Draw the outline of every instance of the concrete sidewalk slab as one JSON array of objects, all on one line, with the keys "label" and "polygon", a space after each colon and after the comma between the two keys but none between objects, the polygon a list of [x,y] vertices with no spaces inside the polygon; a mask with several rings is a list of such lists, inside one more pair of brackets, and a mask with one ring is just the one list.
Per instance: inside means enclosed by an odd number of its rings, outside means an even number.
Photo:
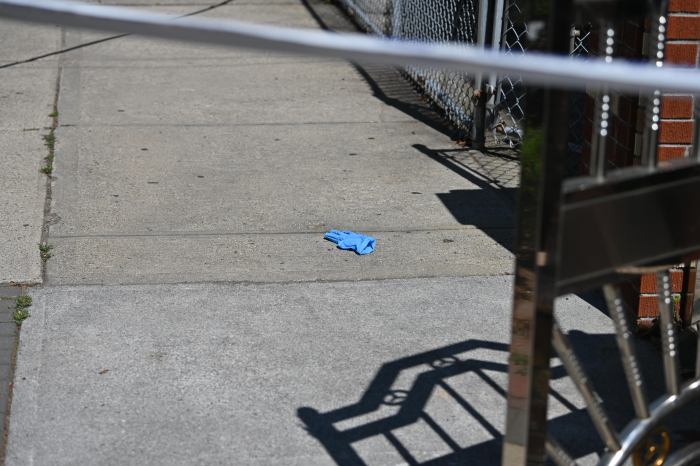
[{"label": "concrete sidewalk slab", "polygon": [[[119,67],[130,68],[138,67],[147,68],[179,68],[205,65],[213,71],[218,67],[225,67],[229,65],[279,64],[296,63],[339,62],[325,58],[291,55],[271,52],[255,51],[240,48],[222,47],[153,39],[133,35],[105,41],[95,45],[78,49],[65,55],[63,64],[64,68],[80,67],[101,68],[115,68]],[[83,30],[68,29],[65,34],[66,45],[76,46],[96,40],[107,39],[114,36]],[[180,7],[176,9],[159,7],[156,11],[171,14],[181,14],[190,10]]]},{"label": "concrete sidewalk slab", "polygon": [[[0,19],[0,35],[4,46],[0,50],[0,65],[28,59],[39,55],[59,49],[61,45],[61,29],[56,26],[48,26]],[[55,70],[57,57],[45,58],[34,66],[49,67]],[[22,70],[28,69],[24,64]]]},{"label": "concrete sidewalk slab", "polygon": [[[289,58],[288,54],[278,54],[261,51],[251,51],[247,49],[194,44],[185,42],[151,39],[135,35],[132,35],[71,52],[66,57],[65,66],[74,66],[78,63],[91,66],[133,66],[137,64],[145,66],[162,66],[169,61],[174,61],[172,65],[186,66],[204,60],[215,63],[226,62],[232,59],[239,61],[247,58],[258,62],[268,57],[276,59]],[[235,1],[231,4],[198,14],[202,18],[226,19],[289,27],[316,28],[317,24],[300,2],[292,1],[268,2],[243,2]],[[65,37],[66,46],[73,46],[112,36],[103,32],[95,32],[87,30],[67,29]],[[139,11],[149,11],[176,16],[192,13],[201,8],[191,4],[177,6],[150,5],[146,6],[130,6]],[[316,61],[324,59],[303,56],[291,57],[297,61]]]},{"label": "concrete sidewalk slab", "polygon": [[57,131],[57,169],[53,211],[61,218],[52,228],[52,236],[108,235],[170,233],[277,233],[321,231],[325,228],[346,227],[375,231],[400,231],[454,228],[465,224],[488,228],[513,228],[512,202],[495,189],[486,190],[427,156],[413,146],[422,143],[443,143],[443,136],[418,123],[393,125],[303,125],[220,127],[143,128],[129,127],[93,128],[62,128]]},{"label": "concrete sidewalk slab", "polygon": [[46,178],[38,171],[47,152],[39,131],[0,130],[0,144],[2,148],[2,155],[0,165],[0,190],[2,198],[0,207],[0,283],[11,283],[34,284],[42,281],[42,264],[39,253],[39,246],[43,224],[44,202],[46,190]]},{"label": "concrete sidewalk slab", "polygon": [[352,280],[369,280],[412,277],[444,277],[512,274],[514,257],[501,244],[512,241],[512,230],[461,229],[406,232],[367,232],[378,241],[376,251],[368,256],[357,256],[353,252],[337,250],[335,245],[323,239],[323,231],[312,233],[171,235],[162,233],[151,236],[123,236],[52,238],[53,256],[47,264],[47,273],[51,284],[123,284],[146,283],[221,282],[289,282]]},{"label": "concrete sidewalk slab", "polygon": [[2,70],[3,78],[0,82],[0,129],[5,130],[34,131],[38,130],[46,132],[51,123],[49,115],[53,110],[54,100],[56,92],[57,66],[41,68],[20,66]]},{"label": "concrete sidewalk slab", "polygon": [[59,105],[62,109],[60,125],[152,125],[213,124],[217,125],[272,124],[307,122],[381,122],[412,121],[409,116],[373,97],[369,87],[359,76],[352,66],[344,63],[286,63],[218,65],[212,68],[203,65],[177,69],[167,68],[71,68],[65,69]]},{"label": "concrete sidewalk slab", "polygon": [[[61,85],[57,156],[52,212],[56,220],[49,231],[55,254],[48,266],[49,281],[54,284],[95,283],[349,280],[512,273],[512,198],[492,187],[476,170],[450,166],[447,158],[456,148],[444,134],[413,118],[411,104],[381,95],[381,85],[405,87],[412,96],[410,85],[393,73],[391,83],[378,83],[349,64],[234,51],[224,59],[220,50],[129,37],[82,49],[66,58]],[[248,5],[233,4],[205,13],[220,18],[260,19],[270,23],[316,24],[301,2],[284,6],[262,2]],[[382,252],[362,260],[335,252],[321,237],[330,228],[356,229],[377,236]],[[67,42],[80,44],[86,34],[69,31]],[[178,54],[193,59],[176,67]]]},{"label": "concrete sidewalk slab", "polygon": [[[58,71],[56,59],[40,63],[14,66],[3,69],[0,81],[0,147],[2,152],[0,166],[0,283],[12,283],[33,284],[41,282],[41,262],[38,249],[41,238],[46,190],[46,177],[39,171],[48,152],[42,137],[49,133],[56,90]],[[43,27],[0,20],[0,43],[4,44],[0,53],[0,65],[29,58],[48,50],[55,49],[60,43],[60,30],[55,27]]]},{"label": "concrete sidewalk slab", "polygon": [[[55,287],[33,290],[34,313],[22,328],[6,464],[197,464],[336,465],[330,455],[343,449],[343,438],[355,438],[350,447],[368,464],[401,464],[401,456],[384,435],[394,434],[404,449],[419,461],[461,455],[472,464],[495,464],[505,407],[502,391],[505,385],[511,277],[476,277],[470,278],[289,285],[204,285],[101,287]],[[565,327],[575,322],[582,342],[588,346],[586,362],[603,357],[615,344],[607,318],[577,298],[561,299],[557,313]],[[323,422],[323,414],[344,407],[369,407],[360,397],[386,399],[362,415],[336,415],[335,428],[348,434],[329,440],[327,451],[313,435],[313,422]],[[570,383],[555,369],[555,387],[550,416],[556,420],[580,416],[583,405]],[[573,431],[561,441],[591,446],[586,431]],[[443,375],[430,368],[449,367],[456,359],[464,361]],[[391,431],[370,422],[390,418]],[[440,350],[430,360],[414,355],[431,350]],[[408,395],[409,405],[401,406],[401,398]],[[581,445],[578,454],[589,454]]]},{"label": "concrete sidewalk slab", "polygon": [[[193,5],[210,6],[219,3],[209,0],[86,0],[87,3],[96,3],[104,5],[109,5],[133,7],[156,7],[168,6],[189,7]],[[300,3],[295,0],[265,0],[261,1],[255,0],[234,0],[230,3],[246,5],[297,5]]]}]

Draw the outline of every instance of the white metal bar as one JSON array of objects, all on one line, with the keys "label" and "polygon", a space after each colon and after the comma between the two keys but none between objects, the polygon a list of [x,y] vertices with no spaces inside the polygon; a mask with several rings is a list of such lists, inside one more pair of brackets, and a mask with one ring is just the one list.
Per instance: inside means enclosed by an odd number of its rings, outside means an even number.
[{"label": "white metal bar", "polygon": [[642,376],[633,341],[634,336],[630,328],[627,312],[624,306],[622,295],[619,289],[616,285],[605,285],[603,289],[609,312],[615,326],[617,343],[620,350],[623,368],[625,373],[636,415],[639,418],[645,418],[649,417],[649,412],[647,399],[644,390]]},{"label": "white metal bar", "polygon": [[453,44],[434,44],[416,43],[362,35],[266,26],[227,20],[184,18],[173,21],[171,16],[125,8],[59,1],[29,0],[0,0],[0,16],[26,21],[137,34],[161,38],[338,58],[358,62],[388,64],[403,66],[418,65],[475,72],[486,71],[502,74],[519,75],[533,84],[570,88],[607,85],[611,89],[626,90],[634,92],[657,90],[700,94],[700,72],[689,68],[673,67],[657,68],[648,64],[619,61],[607,64],[602,60],[575,59],[538,53],[523,55],[511,55],[495,50],[487,50]]},{"label": "white metal bar", "polygon": [[393,2],[392,19],[392,26],[391,35],[394,36],[399,37],[401,32],[402,26],[402,11],[403,7],[402,0],[396,0]]},{"label": "white metal bar", "polygon": [[678,342],[674,320],[674,313],[672,297],[672,290],[671,277],[668,271],[656,273],[657,287],[657,300],[659,308],[659,318],[662,347],[664,372],[667,390],[669,394],[676,395],[680,392],[680,370],[679,365]]},{"label": "white metal bar", "polygon": [[[493,25],[492,32],[491,48],[501,49],[501,45],[503,26],[504,16],[505,0],[495,0],[494,5]],[[492,90],[496,88],[498,76],[492,72],[489,76],[489,84]]]},{"label": "white metal bar", "polygon": [[552,344],[566,370],[584,399],[588,411],[595,427],[605,444],[610,451],[617,451],[620,447],[620,440],[599,399],[593,388],[588,376],[576,356],[567,337],[556,322],[552,330]]},{"label": "white metal bar", "polygon": [[[486,44],[486,37],[487,24],[490,0],[478,0],[478,14],[476,47],[484,49]],[[475,75],[475,89],[481,89],[484,77],[483,73],[480,72]]]},{"label": "white metal bar", "polygon": [[555,439],[548,435],[545,445],[545,449],[548,456],[557,466],[578,466],[578,464],[563,448]]}]

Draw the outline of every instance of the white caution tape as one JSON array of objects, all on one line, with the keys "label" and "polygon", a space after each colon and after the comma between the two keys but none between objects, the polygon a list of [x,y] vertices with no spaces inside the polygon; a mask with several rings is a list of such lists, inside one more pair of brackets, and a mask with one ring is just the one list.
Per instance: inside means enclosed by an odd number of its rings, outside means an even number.
[{"label": "white caution tape", "polygon": [[336,58],[362,63],[390,64],[399,66],[418,65],[476,73],[483,72],[520,76],[532,85],[571,88],[606,86],[611,89],[652,92],[656,90],[700,94],[700,71],[695,69],[619,61],[608,63],[598,59],[584,59],[533,53],[518,55],[454,44],[432,44],[401,41],[360,34],[336,33],[315,30],[275,27],[229,20],[218,20],[188,17],[175,20],[173,16],[119,7],[103,6],[61,1],[31,0],[0,0],[0,16],[26,21],[136,34],[153,37],[203,43]]}]

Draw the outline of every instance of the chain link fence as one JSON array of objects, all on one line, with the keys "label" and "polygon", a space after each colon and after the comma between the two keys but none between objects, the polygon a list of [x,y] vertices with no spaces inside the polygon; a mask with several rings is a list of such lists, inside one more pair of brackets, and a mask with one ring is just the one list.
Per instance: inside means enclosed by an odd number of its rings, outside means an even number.
[{"label": "chain link fence", "polygon": [[[518,76],[502,76],[499,81],[495,96],[494,119],[491,125],[493,132],[494,139],[499,142],[506,143],[513,147],[518,146],[523,136],[522,121],[525,115],[523,107],[526,93],[522,79]],[[503,31],[501,42],[501,49],[509,54],[523,54],[526,50],[526,41],[527,31],[525,18],[522,10],[516,0],[508,0],[505,5]]]},{"label": "chain link fence", "polygon": [[[369,33],[409,40],[431,42],[451,42],[473,44],[477,42],[478,0],[338,0],[342,7],[353,16],[358,24]],[[471,130],[474,115],[476,77],[463,73],[420,67],[408,67],[403,70],[441,110],[456,128],[466,132]]]},{"label": "chain link fence", "polygon": [[[367,32],[387,37],[426,42],[449,42],[476,45],[479,41],[479,0],[336,0],[356,21]],[[479,76],[422,67],[406,67],[404,71],[430,100],[438,106],[453,125],[467,135],[472,131],[476,101],[476,91],[480,83]],[[494,91],[493,104],[487,115],[487,131],[491,132],[491,144],[517,149],[524,135],[526,87],[519,76],[506,75],[498,77]],[[581,173],[587,170],[591,149],[590,135],[593,127],[592,96],[582,91],[571,93],[571,112],[569,116],[569,156],[571,173]],[[494,15],[499,24],[493,27],[500,32],[500,47],[505,53],[517,55],[526,53],[528,40],[527,19],[522,8],[522,0],[504,0],[502,15]],[[627,136],[635,131],[636,114],[621,111],[610,138],[613,149],[609,163],[617,167],[628,164],[630,150],[634,150],[634,140]],[[578,57],[601,55],[597,49],[599,26],[584,22],[572,26],[569,47],[570,55]],[[641,58],[640,47],[636,44],[629,45],[621,41],[616,47],[615,55],[627,58]],[[629,20],[615,26],[621,35],[630,36]],[[622,104],[625,109],[630,106],[623,98]]]},{"label": "chain link fence", "polygon": [[[588,167],[583,159],[584,145],[587,144],[586,137],[587,129],[592,127],[591,122],[586,116],[586,111],[587,99],[590,99],[585,92],[571,92],[570,97],[569,132],[567,173],[572,174],[580,174],[588,171]],[[587,24],[582,26],[574,26],[571,31],[570,46],[570,55],[577,57],[582,57],[590,55],[591,26]]]},{"label": "chain link fence", "polygon": [[[419,41],[464,43],[472,45],[477,43],[478,32],[479,0],[338,0],[339,4],[348,12],[365,31],[384,36]],[[404,71],[421,89],[428,97],[444,111],[445,115],[454,126],[468,134],[472,129],[478,80],[477,76],[418,67],[407,67]],[[526,89],[518,76],[502,76],[499,81],[494,98],[495,106],[487,118],[488,127],[493,133],[493,138],[498,145],[504,143],[517,148],[523,135],[522,123],[525,113],[523,107]],[[526,21],[516,0],[505,2],[501,48],[508,53],[521,54],[525,52]]]}]

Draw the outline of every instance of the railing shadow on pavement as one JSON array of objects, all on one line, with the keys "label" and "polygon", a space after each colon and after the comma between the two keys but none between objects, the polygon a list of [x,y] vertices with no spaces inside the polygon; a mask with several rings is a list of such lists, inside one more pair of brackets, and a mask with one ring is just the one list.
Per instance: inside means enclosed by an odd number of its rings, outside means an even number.
[{"label": "railing shadow on pavement", "polygon": [[[368,466],[376,464],[397,464],[446,466],[461,464],[500,465],[503,421],[505,417],[505,398],[508,344],[479,340],[467,340],[462,342],[394,360],[382,365],[357,402],[325,412],[306,406],[298,409],[297,414],[308,433],[316,439],[338,466]],[[610,412],[611,419],[619,429],[630,419],[633,409],[623,383],[623,372],[617,357],[610,357],[610,353],[617,350],[614,334],[590,334],[573,330],[569,335],[583,365],[592,376],[594,385]],[[561,414],[549,420],[550,433],[577,458],[603,451],[603,446],[577,393],[569,382],[562,366],[556,361],[552,369],[552,387],[549,403],[556,403]],[[656,361],[656,354],[647,342],[640,341],[650,367],[646,372],[652,375]],[[380,451],[373,451],[371,445],[381,445]]]},{"label": "railing shadow on pavement", "polygon": [[[433,149],[421,144],[414,144],[414,149],[475,185],[479,189],[455,190],[436,194],[445,207],[461,225],[473,225],[509,251],[513,252],[515,236],[515,212],[519,182],[519,162],[506,154],[484,153],[459,148],[441,149]],[[591,290],[577,295],[603,313],[607,313],[607,306],[600,290]],[[628,292],[634,292],[630,285]]]},{"label": "railing shadow on pavement", "polygon": [[473,225],[486,233],[502,246],[512,252],[513,248],[515,219],[515,204],[517,189],[518,166],[514,161],[506,166],[500,163],[500,176],[487,173],[488,168],[482,161],[497,157],[479,154],[479,160],[472,161],[482,166],[476,168],[467,162],[468,151],[460,149],[431,149],[419,143],[412,146],[419,152],[454,172],[468,181],[479,189],[457,190],[436,194],[455,219],[462,225]]}]

